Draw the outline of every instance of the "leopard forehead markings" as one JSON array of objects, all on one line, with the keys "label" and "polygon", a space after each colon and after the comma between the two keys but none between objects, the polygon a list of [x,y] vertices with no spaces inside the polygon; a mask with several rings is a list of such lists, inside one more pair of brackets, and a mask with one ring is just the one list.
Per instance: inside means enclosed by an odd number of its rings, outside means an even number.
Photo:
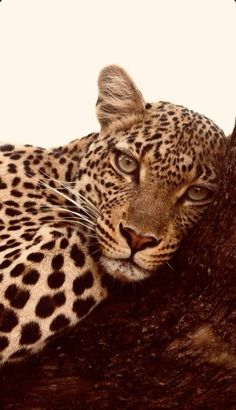
[{"label": "leopard forehead markings", "polygon": [[[225,138],[221,130],[210,120],[183,107],[164,102],[147,104],[128,75],[118,66],[108,66],[100,73],[97,115],[102,128],[99,134],[92,134],[81,140],[76,140],[65,146],[48,150],[29,146],[15,147],[9,144],[0,147],[0,193],[1,197],[0,214],[0,363],[19,360],[42,349],[50,338],[74,326],[94,308],[107,294],[107,275],[129,281],[136,281],[148,277],[170,258],[177,248],[182,238],[199,219],[209,201],[203,200],[196,203],[186,198],[186,192],[193,187],[201,187],[203,193],[216,188],[217,162],[224,149]],[[127,172],[126,166],[133,169],[132,173]]]}]

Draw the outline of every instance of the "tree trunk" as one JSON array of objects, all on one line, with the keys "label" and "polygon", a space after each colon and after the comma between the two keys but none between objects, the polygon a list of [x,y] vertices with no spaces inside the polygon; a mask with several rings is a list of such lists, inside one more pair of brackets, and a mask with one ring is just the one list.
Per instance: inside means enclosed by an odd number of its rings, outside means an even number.
[{"label": "tree trunk", "polygon": [[2,409],[66,409],[70,410],[117,409],[236,409],[236,312],[235,308],[236,294],[235,279],[236,255],[236,129],[229,143],[221,173],[221,183],[215,201],[205,215],[202,221],[183,245],[177,261],[177,270],[173,271],[168,267],[164,268],[150,281],[133,286],[116,285],[111,281],[112,297],[105,302],[80,325],[78,330],[53,342],[39,358],[31,359],[28,363],[17,366],[10,366],[2,370],[0,390],[0,404]]}]

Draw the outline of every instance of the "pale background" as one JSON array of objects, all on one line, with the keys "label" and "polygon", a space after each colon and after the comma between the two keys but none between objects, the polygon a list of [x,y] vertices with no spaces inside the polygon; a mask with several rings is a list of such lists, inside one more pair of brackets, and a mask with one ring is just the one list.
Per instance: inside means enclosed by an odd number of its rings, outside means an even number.
[{"label": "pale background", "polygon": [[53,146],[63,144],[75,138],[99,129],[94,108],[97,96],[97,78],[99,71],[104,65],[115,63],[126,68],[142,92],[147,101],[164,100],[179,103],[211,117],[228,135],[233,127],[236,111],[236,84],[235,80],[236,66],[235,48],[236,40],[236,2],[232,0],[58,0],[1,0],[0,5],[0,140],[7,142],[21,142],[44,146]]}]

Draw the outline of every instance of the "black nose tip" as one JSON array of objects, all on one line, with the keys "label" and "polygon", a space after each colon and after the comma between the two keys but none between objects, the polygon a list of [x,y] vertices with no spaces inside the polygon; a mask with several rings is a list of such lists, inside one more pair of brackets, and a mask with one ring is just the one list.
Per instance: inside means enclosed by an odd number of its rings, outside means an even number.
[{"label": "black nose tip", "polygon": [[131,249],[133,254],[144,249],[157,246],[161,241],[162,240],[153,236],[141,235],[131,228],[123,225],[121,222],[119,227],[122,235],[126,240]]}]

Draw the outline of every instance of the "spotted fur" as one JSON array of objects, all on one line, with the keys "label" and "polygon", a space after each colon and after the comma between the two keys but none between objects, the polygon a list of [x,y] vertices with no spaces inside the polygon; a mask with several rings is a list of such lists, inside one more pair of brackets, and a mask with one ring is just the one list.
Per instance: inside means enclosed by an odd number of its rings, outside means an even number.
[{"label": "spotted fur", "polygon": [[[223,132],[209,119],[183,107],[164,102],[147,104],[129,76],[118,66],[109,66],[102,70],[99,79],[99,95],[97,105],[97,115],[101,125],[101,132],[73,142],[66,146],[48,150],[29,146],[16,147],[12,145],[0,146],[0,357],[1,363],[21,359],[42,349],[48,340],[66,329],[74,326],[96,306],[108,293],[104,279],[104,272],[122,280],[135,281],[149,277],[161,265],[169,260],[178,247],[181,240],[198,220],[210,202],[217,183],[217,164],[226,144]],[[192,201],[187,195],[189,188],[198,186],[210,192],[210,196],[201,201]],[[134,167],[134,171],[128,173],[118,166],[123,157],[125,165]]]}]

